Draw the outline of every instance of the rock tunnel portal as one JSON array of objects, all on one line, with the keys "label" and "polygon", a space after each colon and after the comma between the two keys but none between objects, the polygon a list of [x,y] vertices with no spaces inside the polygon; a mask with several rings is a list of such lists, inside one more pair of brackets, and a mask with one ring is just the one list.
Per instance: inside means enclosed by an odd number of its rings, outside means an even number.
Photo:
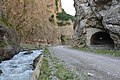
[{"label": "rock tunnel portal", "polygon": [[104,49],[113,49],[114,47],[114,42],[112,38],[111,38],[109,33],[105,32],[97,32],[91,36],[90,45],[93,47],[100,47],[98,48],[102,47]]}]

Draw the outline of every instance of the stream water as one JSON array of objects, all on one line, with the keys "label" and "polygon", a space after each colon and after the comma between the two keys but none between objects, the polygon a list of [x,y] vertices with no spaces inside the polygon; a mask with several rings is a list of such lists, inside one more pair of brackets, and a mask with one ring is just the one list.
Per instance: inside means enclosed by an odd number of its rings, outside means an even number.
[{"label": "stream water", "polygon": [[3,73],[0,75],[0,80],[31,80],[32,75],[33,71],[33,65],[32,67],[33,61],[34,59],[41,54],[42,54],[42,51],[44,50],[33,50],[33,53],[29,54],[25,54],[26,52],[27,51],[21,52],[13,57],[12,59],[4,61],[1,63],[0,64],[0,71],[1,69]]}]

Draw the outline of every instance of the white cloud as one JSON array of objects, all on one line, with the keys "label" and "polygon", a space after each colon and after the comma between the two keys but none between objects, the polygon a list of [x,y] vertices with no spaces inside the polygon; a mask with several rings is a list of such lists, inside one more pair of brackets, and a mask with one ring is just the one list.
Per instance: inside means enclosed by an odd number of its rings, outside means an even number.
[{"label": "white cloud", "polygon": [[72,0],[61,0],[62,4],[62,8],[66,11],[66,13],[73,15],[75,15],[75,9],[73,5],[74,5],[74,1]]}]

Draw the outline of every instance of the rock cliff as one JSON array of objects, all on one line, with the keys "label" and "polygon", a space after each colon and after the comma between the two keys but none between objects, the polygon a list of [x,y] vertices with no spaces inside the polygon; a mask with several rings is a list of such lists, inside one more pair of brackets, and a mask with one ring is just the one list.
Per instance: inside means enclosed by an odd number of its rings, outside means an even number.
[{"label": "rock cliff", "polygon": [[[57,43],[56,40],[57,39],[55,34],[55,24],[51,23],[49,19],[50,19],[50,18],[55,16],[57,12],[60,11],[60,7],[61,7],[59,4],[60,0],[51,0],[53,1],[49,0],[3,0],[5,1],[1,1],[1,6],[2,4],[1,8],[2,12],[1,10],[2,19],[4,19],[4,22],[13,27],[17,33],[19,37],[21,42],[24,43],[33,43],[31,42],[35,43],[37,42],[46,43]],[[58,9],[58,11],[56,10]]]},{"label": "rock cliff", "polygon": [[56,19],[57,12],[61,12],[62,11],[61,4],[61,0],[0,0],[0,36],[0,49],[1,47],[0,54],[0,60],[3,60],[3,58],[5,59],[9,57],[19,51],[19,45],[20,43],[35,44],[39,45],[39,46],[43,44],[54,44],[58,43],[58,34],[56,30],[57,30],[57,26],[55,21]]},{"label": "rock cliff", "polygon": [[13,55],[18,53],[20,49],[19,42],[19,41],[15,32],[14,29],[9,27],[3,26],[0,25],[0,62],[3,60],[10,59]]},{"label": "rock cliff", "polygon": [[75,32],[74,39],[75,43],[73,43],[77,46],[82,47],[88,46],[86,47],[95,47],[107,49],[111,49],[115,48],[116,49],[120,49],[120,1],[118,0],[74,0],[75,2],[74,7],[75,5],[76,13],[75,18],[76,16],[76,18],[74,26]]}]

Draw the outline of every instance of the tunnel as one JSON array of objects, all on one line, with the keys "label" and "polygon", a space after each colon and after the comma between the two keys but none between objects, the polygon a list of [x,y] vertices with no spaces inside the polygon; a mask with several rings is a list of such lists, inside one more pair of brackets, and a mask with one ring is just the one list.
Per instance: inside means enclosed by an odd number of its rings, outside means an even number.
[{"label": "tunnel", "polygon": [[105,32],[98,32],[94,34],[93,34],[90,41],[90,45],[96,47],[101,47],[109,49],[114,48],[114,42],[112,38],[111,38],[109,33]]}]

